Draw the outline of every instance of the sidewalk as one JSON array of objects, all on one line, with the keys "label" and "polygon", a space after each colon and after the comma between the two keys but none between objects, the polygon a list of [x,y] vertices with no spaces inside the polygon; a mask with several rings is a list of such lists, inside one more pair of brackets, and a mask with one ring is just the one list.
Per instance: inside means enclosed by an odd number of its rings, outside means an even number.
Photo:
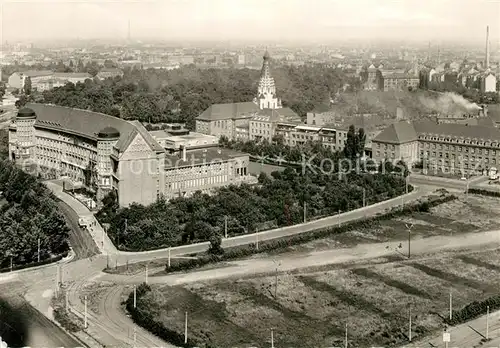
[{"label": "sidewalk", "polygon": [[89,209],[82,203],[72,196],[64,192],[62,186],[50,181],[45,181],[46,186],[53,192],[55,196],[67,204],[80,217],[86,218],[94,224],[87,229],[100,251],[104,255],[113,254],[117,254],[118,251],[109,238],[102,227]]},{"label": "sidewalk", "polygon": [[[449,327],[447,331],[450,335],[450,342],[448,343],[448,347],[470,348],[482,346],[485,347],[500,347],[500,310],[489,314],[488,337],[492,340],[481,345],[480,340],[486,337],[486,314],[480,317],[471,321],[464,323],[454,327]],[[402,348],[439,347],[444,347],[443,336],[443,332],[436,333],[429,338],[414,342],[403,346]]]}]

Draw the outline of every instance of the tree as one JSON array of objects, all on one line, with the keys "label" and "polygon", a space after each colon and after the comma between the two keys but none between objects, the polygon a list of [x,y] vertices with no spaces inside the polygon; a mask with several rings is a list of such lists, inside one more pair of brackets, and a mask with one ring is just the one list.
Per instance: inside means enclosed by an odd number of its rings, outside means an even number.
[{"label": "tree", "polygon": [[358,130],[357,137],[357,154],[360,154],[358,155],[363,156],[365,151],[366,137],[366,135],[363,128],[359,128]]},{"label": "tree", "polygon": [[24,93],[27,95],[31,95],[32,89],[32,84],[30,76],[26,77],[24,85]]},{"label": "tree", "polygon": [[356,159],[356,156],[359,150],[358,137],[355,131],[355,126],[351,125],[348,130],[347,137],[345,145],[344,150],[345,157],[349,159],[354,160]]},{"label": "tree", "polygon": [[209,253],[215,255],[220,255],[224,253],[224,249],[222,247],[222,239],[221,235],[217,233],[213,233],[210,237],[209,242],[210,242],[210,246],[208,250]]}]

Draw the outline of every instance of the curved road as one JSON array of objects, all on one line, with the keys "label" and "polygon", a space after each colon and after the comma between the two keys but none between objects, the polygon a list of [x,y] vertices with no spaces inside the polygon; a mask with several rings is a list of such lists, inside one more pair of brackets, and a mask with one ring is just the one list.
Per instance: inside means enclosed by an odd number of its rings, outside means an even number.
[{"label": "curved road", "polygon": [[[134,327],[136,331],[136,344],[142,346],[170,346],[149,333],[139,328],[126,316],[120,306],[122,292],[128,284],[138,284],[144,281],[144,274],[130,277],[101,273],[106,264],[106,257],[98,256],[92,259],[79,260],[63,266],[63,280],[69,287],[69,300],[72,311],[82,316],[85,309],[79,294],[87,283],[112,281],[121,284],[106,291],[103,297],[99,299],[98,311],[94,312],[89,311],[89,327],[86,331],[100,342],[109,346],[134,346]],[[421,186],[420,189],[402,198],[398,198],[354,211],[315,221],[311,223],[262,232],[258,234],[241,236],[223,240],[223,247],[253,243],[258,239],[263,240],[278,238],[342,223],[369,215],[373,215],[406,202],[420,198],[437,187],[432,188]],[[264,260],[234,261],[232,267],[215,270],[165,276],[161,277],[149,277],[150,282],[166,284],[179,284],[184,282],[255,273],[265,272],[274,270],[274,263]],[[363,245],[350,249],[314,253],[285,260],[281,263],[288,268],[299,268],[308,265],[328,264],[338,262],[346,262],[353,259],[379,257],[387,253],[386,244],[383,246]],[[56,266],[52,265],[43,270],[43,272],[26,270],[17,276],[31,289],[27,295],[33,299],[40,299],[55,285]],[[443,243],[443,239],[436,239],[434,249],[439,250],[452,246],[491,245],[500,239],[497,233],[490,232],[479,238],[477,233],[472,237],[465,238],[460,236],[442,238],[452,238]],[[165,258],[168,253],[167,249],[149,252],[137,253],[127,253],[119,252],[109,257],[116,257],[122,264],[126,259],[129,263],[160,258]],[[185,246],[171,249],[171,256],[178,256],[207,250],[208,243]],[[429,241],[419,242],[415,241],[412,245],[413,253],[429,252]],[[102,248],[107,249],[106,240],[91,232],[92,236],[100,248],[98,241],[102,241]],[[36,308],[42,312],[47,312],[47,304],[42,303]],[[73,210],[76,203],[65,200]]]}]

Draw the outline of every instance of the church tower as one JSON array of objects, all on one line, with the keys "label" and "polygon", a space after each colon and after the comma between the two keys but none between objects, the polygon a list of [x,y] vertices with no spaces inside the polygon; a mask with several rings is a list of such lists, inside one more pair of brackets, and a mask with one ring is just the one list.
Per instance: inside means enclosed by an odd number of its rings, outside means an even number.
[{"label": "church tower", "polygon": [[254,99],[254,102],[258,105],[260,109],[278,109],[282,107],[280,99],[276,97],[276,89],[275,82],[273,78],[270,73],[270,56],[267,49],[263,57],[263,65],[262,67],[260,81],[259,81],[257,98]]}]

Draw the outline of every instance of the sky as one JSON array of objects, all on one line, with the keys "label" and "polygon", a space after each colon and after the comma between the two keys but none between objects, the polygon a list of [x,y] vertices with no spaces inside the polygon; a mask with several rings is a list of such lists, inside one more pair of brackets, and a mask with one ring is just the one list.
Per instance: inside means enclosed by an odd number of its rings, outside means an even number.
[{"label": "sky", "polygon": [[490,25],[490,39],[496,43],[500,35],[500,0],[195,0],[143,0],[137,1],[119,0],[84,0],[80,1],[66,0],[0,0],[0,37],[2,41],[79,38],[83,39],[102,38],[112,38],[123,39],[127,37],[129,20],[132,38],[150,38],[170,40],[184,39],[203,40],[327,40],[352,39],[444,40],[485,41],[485,26]]}]

